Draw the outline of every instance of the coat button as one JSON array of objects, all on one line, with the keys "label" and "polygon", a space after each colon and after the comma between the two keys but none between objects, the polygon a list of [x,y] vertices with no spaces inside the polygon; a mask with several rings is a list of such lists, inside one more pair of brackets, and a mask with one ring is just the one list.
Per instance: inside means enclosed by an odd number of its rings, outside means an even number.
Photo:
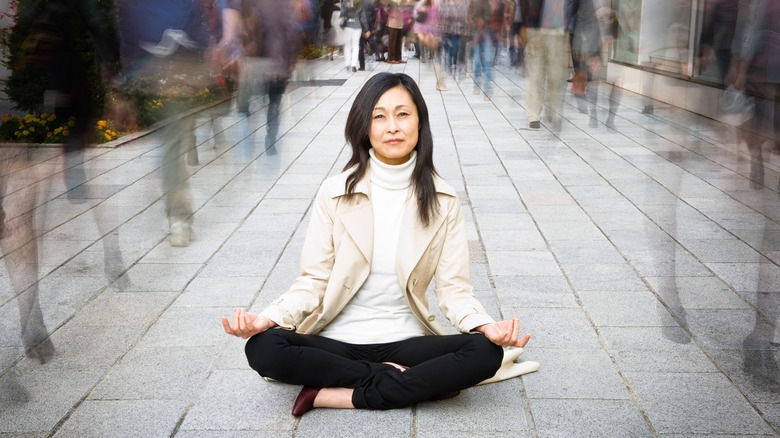
[{"label": "coat button", "polygon": [[435,316],[433,315],[428,315],[427,320],[432,322],[433,321],[435,320]]}]

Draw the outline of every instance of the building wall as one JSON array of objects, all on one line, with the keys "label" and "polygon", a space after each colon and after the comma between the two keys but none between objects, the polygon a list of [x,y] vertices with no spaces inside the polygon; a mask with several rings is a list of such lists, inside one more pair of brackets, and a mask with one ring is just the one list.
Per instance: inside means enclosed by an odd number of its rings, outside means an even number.
[{"label": "building wall", "polygon": [[714,119],[719,119],[718,104],[724,90],[719,88],[682,80],[671,77],[642,70],[638,68],[610,62],[607,71],[607,82],[638,94],[645,95],[659,101]]}]

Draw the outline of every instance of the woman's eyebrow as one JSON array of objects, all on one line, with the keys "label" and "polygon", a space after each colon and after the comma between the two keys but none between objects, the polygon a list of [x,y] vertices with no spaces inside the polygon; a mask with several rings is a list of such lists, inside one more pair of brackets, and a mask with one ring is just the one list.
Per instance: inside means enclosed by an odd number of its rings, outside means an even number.
[{"label": "woman's eyebrow", "polygon": [[[395,109],[408,108],[412,107],[411,106],[404,104],[400,104],[395,107]],[[387,110],[383,107],[380,107],[378,106],[374,108],[374,111],[384,111]]]}]

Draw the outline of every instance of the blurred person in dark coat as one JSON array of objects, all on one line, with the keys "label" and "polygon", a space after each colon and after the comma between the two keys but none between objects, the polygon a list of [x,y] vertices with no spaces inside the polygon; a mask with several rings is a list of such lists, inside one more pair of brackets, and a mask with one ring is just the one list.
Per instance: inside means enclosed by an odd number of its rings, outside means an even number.
[{"label": "blurred person in dark coat", "polygon": [[[575,69],[575,77],[573,83],[573,91],[577,91],[575,95],[580,112],[586,114],[590,111],[590,127],[598,127],[597,104],[598,88],[605,71],[602,59],[603,43],[609,43],[612,39],[609,27],[610,19],[612,15],[608,0],[574,0],[573,5],[573,31],[571,43],[571,47]],[[613,126],[616,104],[610,101],[610,115],[607,121],[607,126]]]},{"label": "blurred person in dark coat", "polygon": [[[780,2],[773,0],[744,0],[739,2],[738,14],[729,72],[726,82],[754,97],[754,115],[738,131],[746,143],[750,156],[750,187],[756,190],[755,199],[760,202],[760,211],[765,212],[777,211],[780,201],[775,190],[765,190],[764,162],[770,152],[778,152],[778,131],[777,116],[780,85]],[[780,392],[780,369],[775,359],[778,343],[773,341],[780,316],[780,303],[777,299],[778,289],[774,267],[771,263],[758,263],[755,273],[755,322],[753,330],[743,341],[743,368],[751,377],[754,384],[765,391]],[[760,234],[751,239],[761,252],[771,252],[777,249],[774,225],[769,218],[764,218]]]},{"label": "blurred person in dark coat", "polygon": [[244,57],[242,61],[241,83],[238,94],[238,111],[249,115],[250,98],[259,82],[261,94],[267,94],[269,101],[267,109],[267,131],[265,143],[266,148],[271,148],[276,141],[279,124],[279,111],[282,97],[294,69],[300,47],[301,35],[297,28],[294,2],[287,0],[243,0],[242,5],[242,17],[246,31],[244,43]]},{"label": "blurred person in dark coat", "polygon": [[[11,82],[31,73],[42,76],[43,110],[53,115],[39,115],[67,121],[68,134],[64,136],[65,176],[67,196],[74,202],[84,202],[83,190],[86,179],[83,164],[83,149],[95,140],[95,127],[102,110],[102,88],[101,73],[109,76],[116,71],[119,57],[115,23],[106,17],[114,10],[110,1],[99,5],[86,1],[29,1],[18,6],[13,38],[23,39],[19,56],[10,56]],[[37,148],[19,147],[2,147],[0,151],[0,247],[12,289],[10,294],[19,310],[20,352],[45,363],[54,355],[54,347],[49,337],[39,299],[39,247],[35,224],[45,222],[45,203],[39,203],[38,194],[47,191],[51,175],[43,174],[36,157]],[[4,394],[6,399],[24,398],[22,394]]]}]

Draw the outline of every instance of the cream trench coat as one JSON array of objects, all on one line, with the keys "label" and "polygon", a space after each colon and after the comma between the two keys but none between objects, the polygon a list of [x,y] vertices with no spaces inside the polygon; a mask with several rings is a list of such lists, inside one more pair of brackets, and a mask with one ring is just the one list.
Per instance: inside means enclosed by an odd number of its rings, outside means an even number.
[{"label": "cream trench coat", "polygon": [[[325,180],[317,194],[301,257],[301,272],[291,288],[260,313],[283,328],[305,334],[317,334],[337,316],[360,288],[369,275],[373,248],[373,210],[370,198],[369,172],[356,184],[355,195],[351,201],[346,200],[345,183],[348,171]],[[481,325],[494,322],[474,296],[470,275],[470,261],[464,220],[460,203],[453,188],[438,177],[433,177],[439,203],[439,214],[434,217],[428,227],[423,227],[419,220],[416,200],[411,196],[407,201],[400,235],[409,237],[400,239],[397,251],[396,272],[399,283],[414,315],[430,334],[443,335],[448,333],[429,311],[426,290],[431,280],[435,277],[435,294],[442,312],[459,332],[468,333]],[[523,349],[505,350],[505,360],[499,372],[489,381],[500,380],[535,370],[518,369],[519,364],[513,362]]]}]

